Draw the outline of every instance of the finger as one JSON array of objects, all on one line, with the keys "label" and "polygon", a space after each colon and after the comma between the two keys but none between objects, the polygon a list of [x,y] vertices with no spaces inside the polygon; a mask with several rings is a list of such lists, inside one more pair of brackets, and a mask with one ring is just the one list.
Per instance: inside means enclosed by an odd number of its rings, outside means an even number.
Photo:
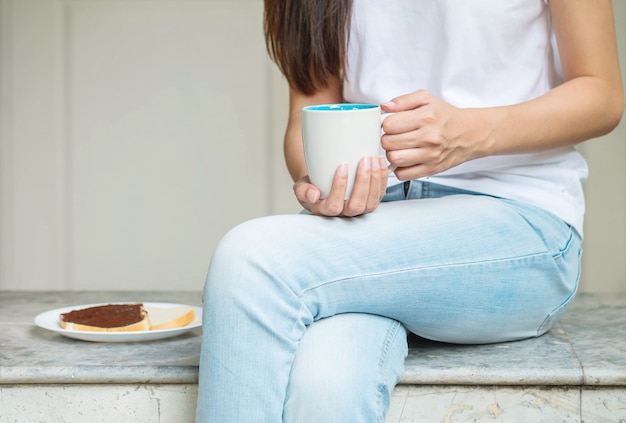
[{"label": "finger", "polygon": [[446,164],[416,164],[416,165],[404,167],[398,167],[395,172],[397,179],[402,181],[411,180],[434,175],[444,171],[449,168]]},{"label": "finger", "polygon": [[424,130],[416,129],[411,129],[406,132],[402,132],[390,134],[384,134],[381,138],[381,145],[385,151],[391,151],[422,147],[425,141],[423,142]]},{"label": "finger", "polygon": [[321,201],[318,209],[321,214],[328,216],[338,216],[343,212],[344,206],[344,200],[347,187],[348,177],[348,167],[346,163],[342,163],[338,168],[335,174],[331,188],[331,190],[327,198]]},{"label": "finger", "polygon": [[432,95],[426,90],[419,90],[414,92],[396,97],[391,100],[380,105],[382,110],[386,112],[398,112],[410,110],[417,108],[430,103],[432,99]]},{"label": "finger", "polygon": [[346,201],[343,212],[343,215],[348,216],[355,216],[363,214],[365,211],[367,206],[370,193],[372,170],[372,161],[371,157],[364,157],[359,162],[352,192],[348,201]]},{"label": "finger", "polygon": [[380,181],[379,200],[381,200],[385,195],[388,182],[388,178],[393,171],[392,166],[388,167],[387,162],[384,156],[378,157],[381,177]]},{"label": "finger", "polygon": [[397,179],[401,181],[405,181],[412,180],[432,175],[436,172],[431,171],[427,166],[420,164],[412,166],[406,167],[400,167],[395,170],[395,174]]},{"label": "finger", "polygon": [[438,139],[442,134],[442,129],[441,125],[445,122],[445,117],[441,109],[436,104],[427,104],[411,110],[396,113],[385,119],[382,124],[383,132],[383,137],[390,137],[401,136],[405,139],[424,137]]},{"label": "finger", "polygon": [[309,188],[306,192],[306,196],[307,202],[313,204],[317,202],[320,198],[321,193],[320,192],[317,188]]},{"label": "finger", "polygon": [[390,164],[390,168],[392,168],[397,177],[397,169],[404,167],[414,166],[415,165],[424,163],[422,148],[410,148],[412,149],[407,149],[392,151],[387,151],[386,156]]},{"label": "finger", "polygon": [[[372,168],[370,180],[370,185],[369,194],[366,206],[365,213],[369,213],[377,208],[381,198],[381,178],[382,178],[380,158],[376,157],[371,158]],[[386,179],[386,172],[385,177]]]},{"label": "finger", "polygon": [[310,183],[308,177],[305,177],[300,179],[295,182],[293,187],[294,193],[297,199],[305,208],[310,209],[305,205],[317,203],[321,194],[318,188],[311,184]]}]

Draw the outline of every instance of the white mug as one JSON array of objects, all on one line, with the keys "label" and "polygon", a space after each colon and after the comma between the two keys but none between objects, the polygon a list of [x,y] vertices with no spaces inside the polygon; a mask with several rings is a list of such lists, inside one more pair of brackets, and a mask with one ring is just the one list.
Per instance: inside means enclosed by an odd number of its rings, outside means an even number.
[{"label": "white mug", "polygon": [[348,167],[348,182],[345,199],[349,198],[354,184],[358,163],[364,157],[379,157],[381,153],[381,124],[384,117],[379,106],[374,104],[327,104],[304,107],[301,112],[302,135],[305,159],[310,181],[321,191],[321,198],[325,198],[329,195],[335,173],[341,164],[346,163]]}]

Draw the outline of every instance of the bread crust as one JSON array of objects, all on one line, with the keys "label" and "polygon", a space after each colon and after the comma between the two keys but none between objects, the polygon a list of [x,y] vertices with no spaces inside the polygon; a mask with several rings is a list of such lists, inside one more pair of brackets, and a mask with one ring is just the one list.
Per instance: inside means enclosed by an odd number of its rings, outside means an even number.
[{"label": "bread crust", "polygon": [[[176,328],[185,326],[191,323],[195,318],[195,310],[191,307],[185,307],[175,308],[176,312],[182,313],[179,316],[172,319],[157,323],[154,315],[155,315],[158,309],[154,307],[145,307],[148,314],[148,319],[150,322],[150,330],[159,330]],[[167,311],[169,309],[162,309],[163,311]],[[153,319],[151,319],[151,312],[153,315]]]},{"label": "bread crust", "polygon": [[82,331],[97,332],[123,332],[142,331],[146,331],[150,329],[150,325],[147,318],[139,322],[126,326],[105,328],[105,327],[92,326],[69,322],[60,322],[61,327],[68,330]]}]

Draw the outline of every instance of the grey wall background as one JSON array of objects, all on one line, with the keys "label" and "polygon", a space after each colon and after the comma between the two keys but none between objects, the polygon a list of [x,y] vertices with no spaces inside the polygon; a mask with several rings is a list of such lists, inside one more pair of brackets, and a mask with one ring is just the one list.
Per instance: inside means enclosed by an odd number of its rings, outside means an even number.
[{"label": "grey wall background", "polygon": [[[287,86],[266,55],[261,28],[262,0],[118,0],[0,0],[0,290],[56,290],[201,289],[214,244],[236,223],[258,216],[299,211],[282,158],[282,139],[287,116]],[[579,146],[589,162],[591,177],[585,186],[588,207],[581,291],[626,292],[626,120],[612,134]],[[626,1],[614,0],[622,72],[626,81]]]}]

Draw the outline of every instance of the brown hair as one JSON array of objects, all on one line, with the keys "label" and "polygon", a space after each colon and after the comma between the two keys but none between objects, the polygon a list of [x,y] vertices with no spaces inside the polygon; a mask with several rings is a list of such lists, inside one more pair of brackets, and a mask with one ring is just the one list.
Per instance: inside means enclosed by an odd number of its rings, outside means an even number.
[{"label": "brown hair", "polygon": [[308,95],[312,94],[318,89],[326,86],[331,77],[340,77],[343,72],[352,5],[352,0],[264,0],[264,29],[267,51],[292,88]]}]

